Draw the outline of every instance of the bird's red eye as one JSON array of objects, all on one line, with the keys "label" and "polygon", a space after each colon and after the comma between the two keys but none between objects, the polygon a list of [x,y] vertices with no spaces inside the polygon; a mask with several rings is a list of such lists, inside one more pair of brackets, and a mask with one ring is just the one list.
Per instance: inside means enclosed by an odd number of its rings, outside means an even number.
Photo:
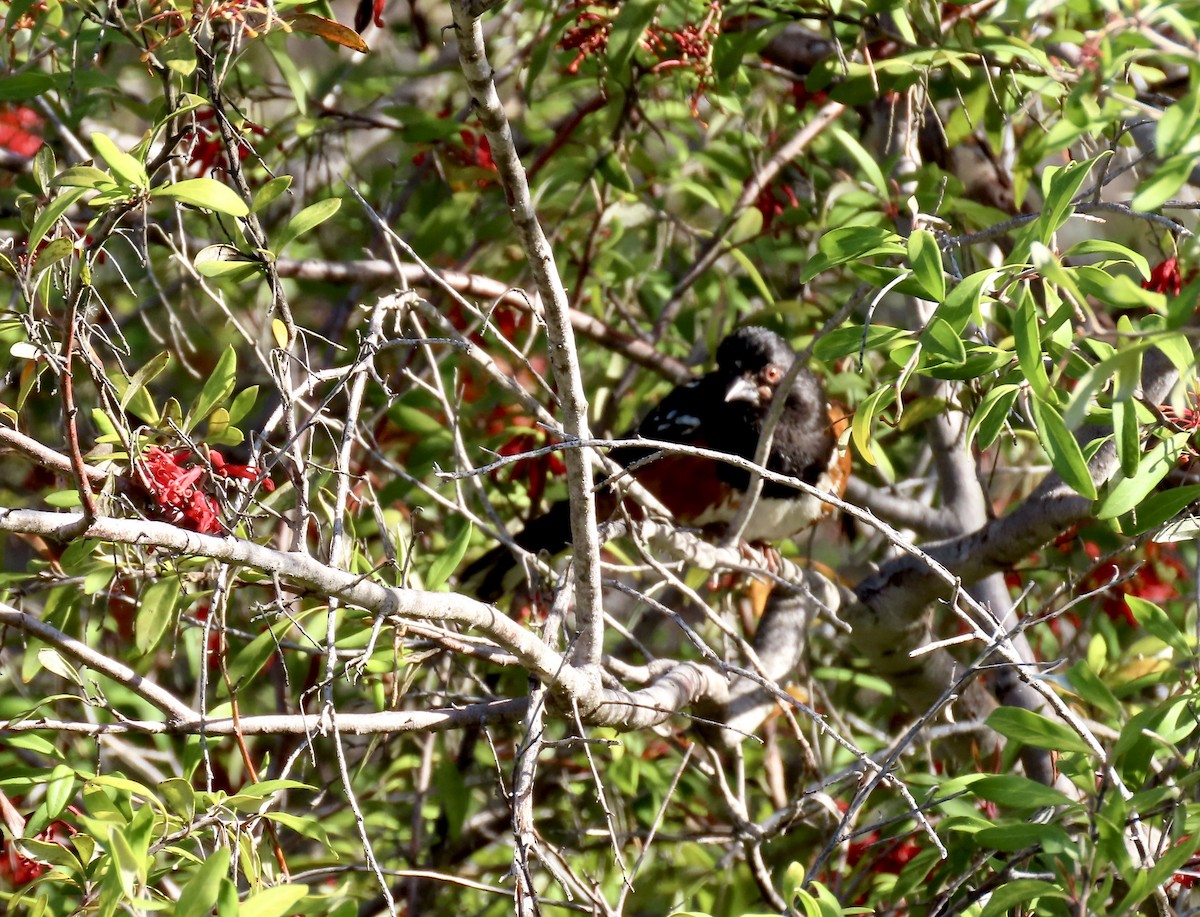
[{"label": "bird's red eye", "polygon": [[765,382],[773,385],[779,382],[783,376],[783,369],[771,363],[764,371],[763,376]]}]

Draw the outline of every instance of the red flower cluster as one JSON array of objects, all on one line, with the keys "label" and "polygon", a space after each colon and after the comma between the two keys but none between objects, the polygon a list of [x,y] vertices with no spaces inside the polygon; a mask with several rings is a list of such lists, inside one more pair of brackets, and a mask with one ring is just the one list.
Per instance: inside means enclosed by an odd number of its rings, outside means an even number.
[{"label": "red flower cluster", "polygon": [[[655,21],[648,26],[640,41],[640,47],[657,58],[657,62],[651,65],[650,72],[657,73],[670,69],[685,68],[696,73],[701,81],[691,99],[693,115],[697,114],[698,102],[711,75],[712,45],[720,34],[721,3],[714,0],[709,4],[707,16],[699,23],[687,23],[676,29],[667,28]],[[568,74],[577,74],[583,61],[606,51],[614,19],[621,6],[620,0],[608,0],[604,4],[591,0],[573,0],[569,7],[575,11],[575,24],[565,32],[558,46],[564,50],[576,50],[576,55],[567,68]]]},{"label": "red flower cluster", "polygon": [[780,217],[788,210],[799,206],[799,201],[793,189],[786,184],[776,183],[763,188],[755,201],[755,206],[761,213],[763,217],[763,231],[778,234],[779,229],[771,230],[775,220]]},{"label": "red flower cluster", "polygon": [[[1141,564],[1133,575],[1106,593],[1101,601],[1101,608],[1111,620],[1124,621],[1134,627],[1139,626],[1125,598],[1130,595],[1158,603],[1180,596],[1176,583],[1187,582],[1190,573],[1172,546],[1148,542],[1142,550]],[[1090,571],[1083,581],[1083,590],[1100,589],[1112,579],[1113,565],[1106,563]],[[1094,541],[1083,541],[1083,548],[1088,557],[1094,561],[1099,559],[1103,552]]]},{"label": "red flower cluster", "polygon": [[[0,839],[0,882],[12,888],[21,887],[37,878],[46,871],[47,865],[30,858],[19,851],[16,844],[8,839]],[[56,820],[30,839],[57,844],[63,847],[67,846],[69,837],[78,833],[77,829],[63,820]]]},{"label": "red flower cluster", "polygon": [[[219,515],[220,506],[213,496],[201,489],[208,471],[202,462],[193,463],[193,453],[188,448],[171,453],[156,446],[149,446],[144,450],[138,463],[141,482],[150,496],[163,512],[168,521],[205,534],[219,533],[223,530]],[[208,453],[209,464],[217,476],[257,481],[262,473],[254,466],[228,463],[219,452],[212,450]],[[268,492],[274,491],[274,483],[269,479],[262,479],[262,486]]]},{"label": "red flower cluster", "polygon": [[[458,132],[461,143],[457,145],[448,140],[441,142],[439,150],[443,161],[460,168],[475,168],[494,173],[498,170],[493,160],[489,141],[486,135],[471,128],[464,127]],[[419,167],[429,161],[430,153],[425,150],[414,155],[412,162]],[[495,179],[484,177],[476,180],[477,187],[484,188],[493,183]],[[443,111],[439,117],[446,118],[450,117],[449,111]]]},{"label": "red flower cluster", "polygon": [[[204,176],[227,171],[229,163],[224,142],[217,124],[216,110],[210,107],[198,112],[190,136],[194,138],[188,165],[194,176]],[[243,139],[239,139],[237,154],[239,162],[245,161],[251,151],[250,145]],[[246,126],[251,133],[258,136],[266,136],[266,129],[247,121]]]},{"label": "red flower cluster", "polygon": [[32,109],[24,106],[2,106],[0,110],[0,148],[22,157],[29,158],[35,155],[43,143],[41,132],[43,121]]},{"label": "red flower cluster", "polygon": [[1186,278],[1180,267],[1178,257],[1172,256],[1152,267],[1150,278],[1142,283],[1143,288],[1151,291],[1179,296],[1185,281],[1190,281],[1195,272],[1190,272]]},{"label": "red flower cluster", "polygon": [[[544,494],[549,475],[560,477],[566,475],[566,465],[558,452],[550,452],[539,456],[521,458],[510,467],[509,478],[514,481],[526,479],[529,497],[534,506],[539,504]],[[548,444],[545,432],[532,430],[516,434],[496,451],[502,456],[514,456],[540,448]],[[512,419],[512,426],[534,428],[534,422],[525,416]]]}]

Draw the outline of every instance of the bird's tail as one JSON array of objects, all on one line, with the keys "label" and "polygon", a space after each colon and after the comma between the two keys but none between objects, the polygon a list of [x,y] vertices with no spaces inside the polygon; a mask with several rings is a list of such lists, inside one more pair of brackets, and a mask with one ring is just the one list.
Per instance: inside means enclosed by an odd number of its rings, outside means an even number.
[{"label": "bird's tail", "polygon": [[[462,590],[473,594],[482,601],[493,602],[516,587],[515,575],[519,567],[518,556],[503,543],[488,551],[464,569],[459,581]],[[554,555],[566,548],[571,542],[570,511],[568,500],[554,503],[547,512],[530,520],[523,529],[512,537],[516,545],[528,553]]]}]

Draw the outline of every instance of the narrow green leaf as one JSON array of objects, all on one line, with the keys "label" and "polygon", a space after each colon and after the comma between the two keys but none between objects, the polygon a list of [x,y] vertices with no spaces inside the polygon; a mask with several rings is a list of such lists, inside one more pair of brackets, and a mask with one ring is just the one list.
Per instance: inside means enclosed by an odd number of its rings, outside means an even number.
[{"label": "narrow green leaf", "polygon": [[296,905],[308,895],[308,885],[276,885],[251,896],[240,906],[239,917],[283,917],[293,911]]},{"label": "narrow green leaf", "polygon": [[[864,177],[871,183],[883,199],[890,199],[891,189],[876,156],[868,152],[857,139],[843,129],[835,125],[830,132],[841,153],[848,153],[855,161]],[[913,234],[923,233],[928,234],[925,230],[916,230]],[[941,297],[935,297],[939,302]]]},{"label": "narrow green leaf", "polygon": [[987,719],[987,725],[1005,737],[1031,746],[1065,752],[1091,753],[1091,749],[1083,739],[1066,724],[1052,720],[1035,712],[1011,706],[1004,706],[994,709]]},{"label": "narrow green leaf", "polygon": [[156,188],[152,193],[152,197],[173,199],[189,205],[237,217],[247,216],[249,208],[237,193],[227,186],[211,178],[193,178]]},{"label": "narrow green leaf", "polygon": [[740,265],[764,301],[767,307],[773,306],[775,302],[775,296],[760,272],[758,267],[752,258],[739,248],[732,248],[729,253]]},{"label": "narrow green leaf", "polygon": [[153,650],[173,623],[180,593],[180,584],[177,577],[170,575],[162,575],[150,583],[142,592],[135,621],[135,644],[138,651],[144,655]]},{"label": "narrow green leaf", "polygon": [[50,187],[65,187],[88,188],[95,191],[99,191],[103,188],[113,188],[116,184],[116,179],[102,169],[98,169],[94,166],[73,166],[69,169],[64,169],[50,181]]},{"label": "narrow green leaf", "polygon": [[1090,473],[1080,445],[1069,431],[1055,408],[1041,402],[1036,398],[1030,398],[1029,402],[1033,413],[1037,436],[1047,454],[1053,467],[1067,485],[1083,496],[1093,500],[1099,495]]},{"label": "narrow green leaf", "polygon": [[291,627],[291,621],[284,619],[256,637],[235,655],[228,665],[230,682],[236,687],[244,685],[257,674],[276,650],[280,637]]},{"label": "narrow green leaf", "polygon": [[184,426],[185,432],[189,432],[201,421],[208,417],[212,410],[223,402],[233,391],[236,381],[237,359],[233,346],[228,346],[222,354],[196,401],[188,412]]},{"label": "narrow green leaf", "polygon": [[919,229],[912,232],[908,241],[908,255],[916,280],[926,292],[926,298],[940,304],[945,298],[946,293],[945,278],[941,252],[934,235],[927,230]]},{"label": "narrow green leaf", "polygon": [[1063,259],[1073,263],[1082,256],[1096,254],[1109,255],[1117,260],[1127,262],[1135,266],[1143,280],[1149,279],[1151,270],[1149,262],[1146,257],[1126,246],[1107,239],[1087,239],[1076,244],[1063,253]]},{"label": "narrow green leaf", "polygon": [[[1172,519],[1193,503],[1200,499],[1200,485],[1189,485],[1151,494],[1137,506],[1134,524],[1121,527],[1126,534],[1139,534],[1157,528]],[[1155,542],[1163,543],[1173,540],[1182,535],[1178,540],[1192,540],[1195,536],[1195,530],[1182,525],[1170,527],[1154,537]]]},{"label": "narrow green leaf", "polygon": [[77,201],[85,194],[87,189],[83,188],[74,188],[62,192],[39,213],[31,228],[28,245],[29,251],[36,251],[42,241],[60,217]]},{"label": "narrow green leaf", "polygon": [[1158,441],[1141,459],[1134,475],[1120,479],[1098,504],[1095,511],[1098,518],[1103,519],[1114,518],[1132,510],[1140,504],[1177,463],[1190,436],[1187,431],[1174,433],[1171,437]]},{"label": "narrow green leaf", "polygon": [[1133,210],[1143,212],[1153,212],[1175,196],[1188,180],[1200,157],[1194,154],[1179,154],[1171,157],[1156,167],[1139,185],[1130,205]]},{"label": "narrow green leaf", "polygon": [[165,369],[171,360],[171,354],[165,350],[149,360],[133,375],[121,397],[119,406],[123,411],[139,392]]},{"label": "narrow green leaf", "polygon": [[980,917],[1002,917],[1016,909],[1026,910],[1036,901],[1041,898],[1047,898],[1064,900],[1068,897],[1064,889],[1053,883],[1038,879],[1019,879],[1003,883],[990,894],[987,904],[980,913]]},{"label": "narrow green leaf", "polygon": [[277,253],[281,253],[291,242],[327,220],[337,212],[341,205],[341,199],[337,197],[330,197],[306,207],[296,214],[282,232],[274,249]]},{"label": "narrow green leaf", "polygon": [[261,273],[263,266],[262,261],[240,251],[233,246],[223,243],[219,243],[206,247],[197,253],[194,259],[194,265],[198,273],[202,276],[241,282]]},{"label": "narrow green leaf", "polygon": [[878,255],[898,255],[907,253],[900,237],[894,232],[877,227],[860,226],[839,227],[824,234],[818,244],[818,254],[807,263],[801,273],[800,282],[806,283],[828,268],[841,264]]},{"label": "narrow green leaf", "polygon": [[1157,604],[1135,595],[1126,595],[1125,600],[1135,618],[1145,631],[1161,640],[1181,659],[1190,659],[1194,654],[1194,649],[1187,638]]},{"label": "narrow green leaf", "polygon": [[268,181],[254,193],[253,199],[250,210],[257,213],[273,202],[289,189],[293,180],[292,175],[282,175]]},{"label": "narrow green leaf", "polygon": [[173,917],[208,917],[218,898],[221,880],[228,872],[230,860],[230,852],[228,847],[219,847],[210,853],[182,890]]},{"label": "narrow green leaf", "polygon": [[1119,716],[1121,708],[1119,702],[1108,687],[1098,676],[1088,661],[1080,659],[1067,672],[1067,679],[1081,699],[1107,714],[1115,717]]},{"label": "narrow green leaf", "polygon": [[1164,159],[1182,152],[1185,145],[1200,133],[1197,128],[1197,123],[1200,118],[1200,93],[1195,88],[1164,110],[1156,126],[1155,135],[1155,146],[1158,157]]},{"label": "narrow green leaf", "polygon": [[988,449],[999,435],[1019,394],[1020,388],[1017,384],[1001,384],[990,390],[970,420],[967,435],[968,443],[977,436],[979,448]]},{"label": "narrow green leaf", "polygon": [[1106,151],[1092,159],[1080,162],[1072,162],[1061,168],[1048,167],[1043,174],[1044,202],[1042,211],[1037,222],[1037,237],[1043,244],[1048,244],[1053,236],[1074,211],[1073,200],[1096,164],[1112,155],[1111,151]]},{"label": "narrow green leaf", "polygon": [[1022,776],[1014,775],[990,775],[973,782],[970,786],[971,793],[979,798],[1013,808],[1039,808],[1064,805],[1068,805],[1073,801],[1060,791]]},{"label": "narrow green leaf", "polygon": [[1036,398],[1044,402],[1053,402],[1054,397],[1043,361],[1043,353],[1037,316],[1032,300],[1027,297],[1021,304],[1014,318],[1014,339],[1019,365]]},{"label": "narrow green leaf", "polygon": [[473,525],[467,524],[462,527],[451,544],[434,560],[426,577],[425,588],[430,591],[437,591],[446,583],[450,576],[460,563],[468,548],[473,530]]},{"label": "narrow green leaf", "polygon": [[1121,474],[1127,478],[1136,474],[1141,455],[1140,442],[1140,429],[1136,407],[1132,401],[1113,400],[1112,413],[1116,448],[1120,464]]},{"label": "narrow green leaf", "polygon": [[38,253],[34,265],[36,271],[40,272],[49,268],[72,255],[75,251],[74,243],[70,239],[61,237],[48,242]]},{"label": "narrow green leaf", "polygon": [[91,135],[92,144],[97,153],[107,164],[118,181],[128,187],[145,191],[149,186],[149,180],[142,163],[129,154],[121,151],[111,139],[104,134],[97,132]]},{"label": "narrow green leaf", "polygon": [[993,281],[1002,272],[992,268],[971,274],[955,284],[945,298],[935,314],[950,324],[960,336],[972,320],[981,325],[984,323],[981,306],[983,296],[992,291]]},{"label": "narrow green leaf", "polygon": [[623,87],[629,85],[629,70],[631,62],[641,39],[660,7],[658,0],[625,0],[612,22],[607,45],[607,61],[610,77]]},{"label": "narrow green leaf", "polygon": [[1137,341],[1122,340],[1120,349],[1106,357],[1086,372],[1076,383],[1063,417],[1068,429],[1075,429],[1083,423],[1095,397],[1105,386],[1110,378],[1118,375],[1127,398],[1133,394],[1128,387],[1128,380],[1132,379],[1135,390],[1140,378],[1141,355],[1156,344],[1153,338],[1144,338]]},{"label": "narrow green leaf", "polygon": [[958,365],[966,361],[967,355],[963,341],[948,322],[934,316],[926,327],[920,338],[923,350],[928,355],[940,361]]},{"label": "narrow green leaf", "polygon": [[855,411],[851,426],[851,437],[857,450],[863,459],[873,466],[878,463],[872,449],[872,430],[876,416],[895,400],[895,388],[890,386],[874,391]]}]

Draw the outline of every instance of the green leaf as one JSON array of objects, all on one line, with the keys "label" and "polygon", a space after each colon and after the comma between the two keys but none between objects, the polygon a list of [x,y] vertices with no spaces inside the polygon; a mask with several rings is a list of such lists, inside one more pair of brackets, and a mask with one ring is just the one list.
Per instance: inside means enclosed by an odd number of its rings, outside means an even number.
[{"label": "green leaf", "polygon": [[81,188],[73,188],[61,193],[39,213],[30,230],[28,245],[28,250],[33,251],[37,250],[41,242],[53,227],[59,218],[77,201],[85,194],[87,189]]},{"label": "green leaf", "polygon": [[877,390],[860,404],[853,417],[851,428],[851,437],[856,448],[863,459],[873,466],[878,463],[872,449],[872,429],[876,416],[895,400],[895,387],[888,386]]},{"label": "green leaf", "polygon": [[1036,238],[1048,245],[1053,236],[1074,211],[1073,201],[1080,188],[1096,164],[1112,155],[1112,151],[1106,151],[1092,159],[1080,162],[1072,162],[1061,168],[1048,167],[1043,174],[1044,202],[1042,211],[1036,223]]},{"label": "green leaf", "polygon": [[135,646],[143,656],[155,648],[169,627],[174,623],[176,610],[180,593],[180,583],[176,576],[164,574],[154,580],[143,590],[138,607],[135,625]]},{"label": "green leaf", "polygon": [[818,244],[818,254],[809,261],[801,272],[800,283],[807,283],[824,270],[837,265],[879,255],[898,255],[906,253],[906,249],[897,233],[877,227],[861,226],[849,226],[832,230],[823,236]]},{"label": "green leaf", "polygon": [[152,192],[152,197],[173,199],[185,204],[237,217],[247,216],[250,209],[235,191],[222,183],[210,178],[194,178],[159,187]]},{"label": "green leaf", "polygon": [[1081,659],[1067,671],[1067,679],[1081,699],[1107,714],[1114,717],[1119,716],[1121,707],[1119,702],[1105,683],[1101,680],[1088,662]]},{"label": "green leaf", "polygon": [[1182,154],[1171,157],[1156,167],[1139,185],[1130,205],[1133,210],[1143,212],[1158,210],[1163,204],[1174,197],[1188,180],[1200,157],[1194,154]]},{"label": "green leaf", "polygon": [[958,365],[964,363],[967,357],[966,349],[959,335],[949,323],[935,316],[930,321],[921,335],[920,340],[924,353],[942,362]]},{"label": "green leaf", "polygon": [[1132,401],[1118,400],[1114,399],[1112,408],[1115,442],[1122,475],[1127,478],[1135,475],[1141,456],[1140,428],[1136,406]]},{"label": "green leaf", "polygon": [[34,263],[35,271],[40,272],[69,257],[74,253],[75,249],[74,243],[69,238],[57,238],[47,243],[38,253]]},{"label": "green leaf", "polygon": [[[731,248],[729,253],[742,267],[748,277],[768,307],[774,305],[775,297],[752,258],[739,248]],[[756,209],[751,208],[754,213],[759,213]]]},{"label": "green leaf", "polygon": [[1136,267],[1143,280],[1149,279],[1151,271],[1150,265],[1146,257],[1128,247],[1107,239],[1088,239],[1071,246],[1063,255],[1063,259],[1073,263],[1083,256],[1097,254],[1110,255],[1119,260],[1128,262]]},{"label": "green leaf", "polygon": [[208,917],[217,902],[222,880],[228,872],[230,861],[230,850],[226,847],[218,847],[209,854],[199,868],[183,888],[174,912],[174,917]]},{"label": "green leaf", "polygon": [[426,577],[425,584],[426,589],[430,591],[437,591],[446,583],[450,576],[460,563],[468,548],[474,525],[466,524],[460,530],[451,544],[434,560]]},{"label": "green leaf", "polygon": [[1015,384],[1002,384],[995,387],[988,392],[970,420],[967,433],[968,444],[977,436],[979,448],[986,449],[990,447],[999,435],[1005,424],[1020,392],[1020,386]]},{"label": "green leaf", "polygon": [[[891,198],[891,189],[876,156],[866,150],[858,140],[842,128],[835,125],[830,129],[830,134],[836,143],[840,153],[849,154],[858,166],[862,174],[885,201]],[[923,232],[928,233],[924,230],[916,230],[913,235]],[[939,302],[941,297],[935,297]]]},{"label": "green leaf", "polygon": [[940,304],[946,297],[945,276],[940,248],[934,235],[927,230],[919,229],[912,232],[908,241],[908,255],[916,280],[926,292],[926,298]]},{"label": "green leaf", "polygon": [[188,412],[184,425],[185,432],[190,432],[199,422],[205,418],[232,393],[236,382],[237,359],[235,350],[229,345],[222,354],[196,401]]},{"label": "green leaf", "polygon": [[1099,519],[1111,519],[1133,510],[1176,465],[1190,437],[1189,432],[1175,432],[1171,437],[1158,441],[1141,459],[1134,475],[1120,479],[1096,506],[1095,513]]},{"label": "green leaf", "polygon": [[1140,381],[1141,354],[1156,344],[1152,337],[1134,341],[1122,339],[1118,350],[1103,359],[1079,378],[1063,416],[1064,421],[1069,429],[1075,429],[1083,423],[1094,398],[1104,387],[1110,377],[1119,376],[1120,390],[1125,398],[1130,398]]},{"label": "green leaf", "polygon": [[1155,146],[1158,156],[1164,159],[1182,152],[1185,145],[1199,134],[1198,123],[1200,116],[1200,93],[1194,87],[1190,92],[1164,110],[1156,126],[1155,135]]},{"label": "green leaf", "polygon": [[1048,718],[1032,711],[1010,706],[1003,706],[994,709],[987,719],[987,725],[1007,738],[1031,746],[1065,752],[1091,753],[1090,747],[1075,731],[1065,724]]},{"label": "green leaf", "polygon": [[1063,888],[1051,882],[1039,879],[1016,879],[1002,884],[991,893],[987,904],[980,913],[980,917],[1002,917],[1017,909],[1034,913],[1029,908],[1037,900],[1043,898],[1067,900],[1068,896]]},{"label": "green leaf", "polygon": [[282,175],[268,181],[254,193],[253,199],[250,210],[257,213],[273,202],[289,189],[293,180],[292,175]]},{"label": "green leaf", "polygon": [[97,132],[91,135],[92,144],[97,153],[107,164],[120,184],[139,190],[146,190],[149,186],[149,180],[142,163],[129,154],[121,151],[111,139],[104,134]]},{"label": "green leaf", "polygon": [[607,44],[607,63],[610,77],[623,87],[629,85],[629,68],[634,54],[647,28],[653,20],[661,4],[655,0],[626,0],[620,6],[619,11],[612,23]]},{"label": "green leaf", "polygon": [[240,906],[239,917],[286,917],[308,894],[308,885],[276,885],[251,896]]},{"label": "green leaf", "polygon": [[1005,822],[1005,823],[984,828],[976,833],[974,839],[978,845],[1005,852],[1014,852],[1033,847],[1053,848],[1059,850],[1071,847],[1069,836],[1061,826],[1053,823],[1043,823],[1031,822],[1021,823]]},{"label": "green leaf", "polygon": [[223,243],[219,243],[204,248],[197,253],[194,259],[194,266],[201,276],[242,282],[260,274],[263,268],[262,260],[242,252],[233,246]]},{"label": "green leaf", "polygon": [[1036,398],[1044,402],[1052,402],[1054,397],[1043,361],[1043,353],[1037,316],[1034,305],[1027,297],[1021,304],[1014,318],[1014,340],[1019,364],[1024,377],[1029,383]]},{"label": "green leaf", "polygon": [[[1200,485],[1189,485],[1151,494],[1137,506],[1135,524],[1127,527],[1122,525],[1122,531],[1128,534],[1139,534],[1157,528],[1172,519],[1193,503],[1200,499]],[[1161,532],[1153,539],[1160,544],[1171,540],[1167,532]]]},{"label": "green leaf", "polygon": [[1029,398],[1035,425],[1035,431],[1055,470],[1067,485],[1083,496],[1094,501],[1099,494],[1090,473],[1080,445],[1069,431],[1055,408],[1041,402],[1036,398]]},{"label": "green leaf", "polygon": [[990,775],[973,782],[970,787],[971,793],[979,798],[1012,808],[1032,809],[1072,804],[1072,800],[1060,791],[1019,775]]},{"label": "green leaf", "polygon": [[1193,648],[1186,637],[1158,605],[1135,595],[1126,595],[1125,600],[1138,623],[1150,634],[1161,640],[1181,659],[1190,659],[1194,654]]},{"label": "green leaf", "polygon": [[171,354],[164,350],[148,361],[131,378],[121,396],[119,406],[123,411],[140,391],[164,370],[171,360]]},{"label": "green leaf", "polygon": [[341,205],[341,198],[330,197],[302,209],[289,223],[281,233],[275,248],[276,253],[281,253],[288,244],[327,220],[337,212]]},{"label": "green leaf", "polygon": [[911,332],[897,328],[873,324],[866,330],[865,337],[862,326],[849,326],[837,329],[817,339],[814,346],[814,358],[824,363],[829,363],[847,356],[858,354],[862,350],[873,352],[890,349],[889,345],[898,341],[911,342],[913,338]]},{"label": "green leaf", "polygon": [[75,773],[73,769],[62,764],[56,766],[44,781],[46,817],[51,820],[57,818],[74,796],[75,788]]},{"label": "green leaf", "polygon": [[228,665],[229,679],[235,688],[242,686],[259,673],[268,660],[276,651],[280,637],[291,627],[291,621],[285,618],[257,636],[234,656]]},{"label": "green leaf", "polygon": [[104,188],[110,188],[116,185],[116,181],[111,174],[93,166],[77,165],[69,168],[53,177],[50,183],[51,187],[76,187],[97,190]]}]

